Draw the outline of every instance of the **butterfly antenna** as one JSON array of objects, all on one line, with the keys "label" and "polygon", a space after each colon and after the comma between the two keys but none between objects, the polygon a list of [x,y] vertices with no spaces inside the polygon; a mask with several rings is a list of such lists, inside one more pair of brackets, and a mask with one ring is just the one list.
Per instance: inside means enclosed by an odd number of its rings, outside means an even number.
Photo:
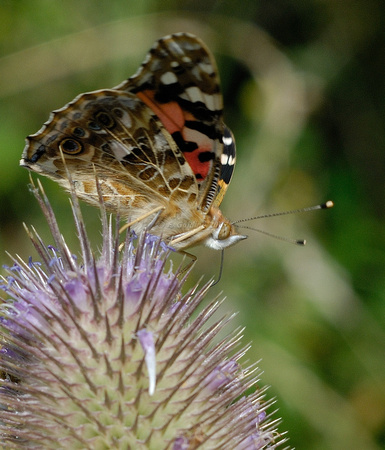
[{"label": "butterfly antenna", "polygon": [[[334,203],[331,201],[327,201],[327,202],[313,206],[299,209],[291,210],[275,213],[266,214],[244,219],[237,220],[232,224],[239,224],[244,222],[258,219],[274,217],[305,212],[323,209],[328,209],[333,207]],[[252,230],[274,238],[283,241],[302,246],[306,245],[306,240],[293,239],[278,235],[259,229],[251,227],[245,226],[240,225],[239,228]]]},{"label": "butterfly antenna", "polygon": [[[334,204],[331,200],[327,201],[327,202],[313,206],[292,210],[285,211],[281,212],[265,214],[249,218],[236,220],[237,221],[232,222],[232,224],[238,224],[244,222],[258,219],[274,217],[293,214],[323,209],[328,209],[333,208]],[[263,232],[260,230],[255,230],[258,231]],[[244,227],[242,228],[246,228],[248,227]],[[267,234],[269,233],[264,233]]]},{"label": "butterfly antenna", "polygon": [[250,227],[246,226],[239,226],[239,228],[251,230],[258,232],[273,238],[283,241],[302,246],[306,245],[306,240],[291,239],[291,238],[286,237],[274,234],[263,230]]}]

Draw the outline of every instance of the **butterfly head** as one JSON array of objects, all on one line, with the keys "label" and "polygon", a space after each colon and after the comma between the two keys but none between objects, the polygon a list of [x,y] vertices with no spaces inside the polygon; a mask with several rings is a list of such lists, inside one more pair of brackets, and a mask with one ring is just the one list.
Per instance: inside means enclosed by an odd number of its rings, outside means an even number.
[{"label": "butterfly head", "polygon": [[240,235],[233,224],[227,219],[223,215],[219,209],[212,207],[209,214],[212,220],[210,228],[212,230],[210,236],[209,234],[203,243],[208,247],[217,250],[223,250],[223,249],[233,245],[242,240],[248,237],[245,235]]},{"label": "butterfly head", "polygon": [[239,234],[234,224],[233,224],[226,218],[223,215],[219,208],[212,206],[205,217],[195,222],[197,226],[193,227],[187,226],[183,232],[178,234],[174,234],[169,242],[170,246],[177,250],[183,250],[201,244],[215,250],[222,250],[233,245],[239,241],[247,238],[247,236]]},{"label": "butterfly head", "polygon": [[207,247],[217,250],[223,250],[223,249],[233,245],[242,240],[247,238],[247,236],[238,234],[234,226],[228,222],[224,222],[220,224],[204,242]]}]

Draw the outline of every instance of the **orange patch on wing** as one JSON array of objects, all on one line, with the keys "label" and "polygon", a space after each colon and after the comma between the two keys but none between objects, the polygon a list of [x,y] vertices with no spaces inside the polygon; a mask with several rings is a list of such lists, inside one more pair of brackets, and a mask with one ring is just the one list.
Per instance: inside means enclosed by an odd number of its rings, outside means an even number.
[{"label": "orange patch on wing", "polygon": [[199,174],[202,177],[198,179],[204,180],[210,172],[212,165],[212,160],[203,162],[199,160],[199,154],[208,150],[199,148],[191,152],[185,152],[184,155],[186,159],[194,174],[197,175]]},{"label": "orange patch on wing", "polygon": [[154,98],[155,92],[150,90],[147,90],[137,93],[137,96],[155,113],[169,133],[171,134],[177,131],[182,131],[185,121],[185,119],[183,111],[180,107],[177,102],[173,101],[167,103],[161,104],[157,102]]},{"label": "orange patch on wing", "polygon": [[196,118],[190,112],[184,111],[176,101],[171,101],[167,103],[160,103],[155,100],[155,92],[151,90],[144,90],[136,94],[157,116],[169,133],[180,132],[185,142],[195,142],[199,148],[190,152],[183,152],[184,156],[195,175],[198,175],[198,180],[204,180],[210,172],[213,163],[212,160],[200,162],[199,157],[201,153],[213,151],[213,141],[204,134],[196,130],[185,127],[185,121],[196,121]]},{"label": "orange patch on wing", "polygon": [[212,139],[208,138],[207,135],[195,130],[184,128],[182,132],[182,136],[185,141],[194,142],[197,144],[198,148],[190,152],[184,152],[184,156],[192,169],[195,175],[200,175],[202,181],[206,178],[212,168],[213,160],[201,161],[198,156],[202,153],[213,152],[213,148],[214,144]]}]

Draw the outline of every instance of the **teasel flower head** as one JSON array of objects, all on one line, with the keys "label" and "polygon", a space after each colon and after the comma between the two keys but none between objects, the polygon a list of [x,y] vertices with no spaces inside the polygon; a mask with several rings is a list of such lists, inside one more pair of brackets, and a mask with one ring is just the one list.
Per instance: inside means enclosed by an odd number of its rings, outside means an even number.
[{"label": "teasel flower head", "polygon": [[81,257],[74,257],[60,231],[47,197],[40,185],[31,187],[49,223],[54,245],[46,245],[34,229],[26,228],[39,255],[39,262],[15,257],[1,288],[5,293],[0,309],[0,440],[4,448],[31,449],[163,449],[179,450],[197,448],[246,449],[278,448],[287,440],[276,430],[278,423],[266,410],[271,407],[271,401],[265,401],[265,389],[256,387],[259,373],[255,366],[242,368],[240,360],[247,349],[241,346],[241,330],[237,329],[223,335],[232,316],[225,316],[218,320],[212,317],[222,302],[216,299],[196,313],[211,283],[181,293],[186,276],[181,269],[173,270],[168,257],[171,250],[157,237],[144,233],[138,237],[128,232],[123,243],[115,222],[105,214],[101,198],[102,248],[95,257],[89,242],[76,196],[71,197],[75,225],[81,248]]}]

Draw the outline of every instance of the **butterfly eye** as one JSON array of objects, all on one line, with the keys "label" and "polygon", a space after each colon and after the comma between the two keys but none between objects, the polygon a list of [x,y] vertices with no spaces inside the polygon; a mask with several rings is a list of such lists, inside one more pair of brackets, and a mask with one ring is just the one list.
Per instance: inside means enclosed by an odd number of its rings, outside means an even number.
[{"label": "butterfly eye", "polygon": [[227,223],[224,222],[221,227],[218,234],[218,238],[219,240],[223,240],[228,238],[231,232],[231,226]]},{"label": "butterfly eye", "polygon": [[78,154],[83,151],[83,146],[77,141],[76,140],[67,138],[67,139],[62,140],[59,145],[59,147],[63,152],[64,153],[74,155]]},{"label": "butterfly eye", "polygon": [[115,126],[115,122],[113,118],[108,114],[106,112],[100,111],[102,112],[98,112],[95,117],[98,123],[102,125],[104,127],[109,129],[114,127]]}]

